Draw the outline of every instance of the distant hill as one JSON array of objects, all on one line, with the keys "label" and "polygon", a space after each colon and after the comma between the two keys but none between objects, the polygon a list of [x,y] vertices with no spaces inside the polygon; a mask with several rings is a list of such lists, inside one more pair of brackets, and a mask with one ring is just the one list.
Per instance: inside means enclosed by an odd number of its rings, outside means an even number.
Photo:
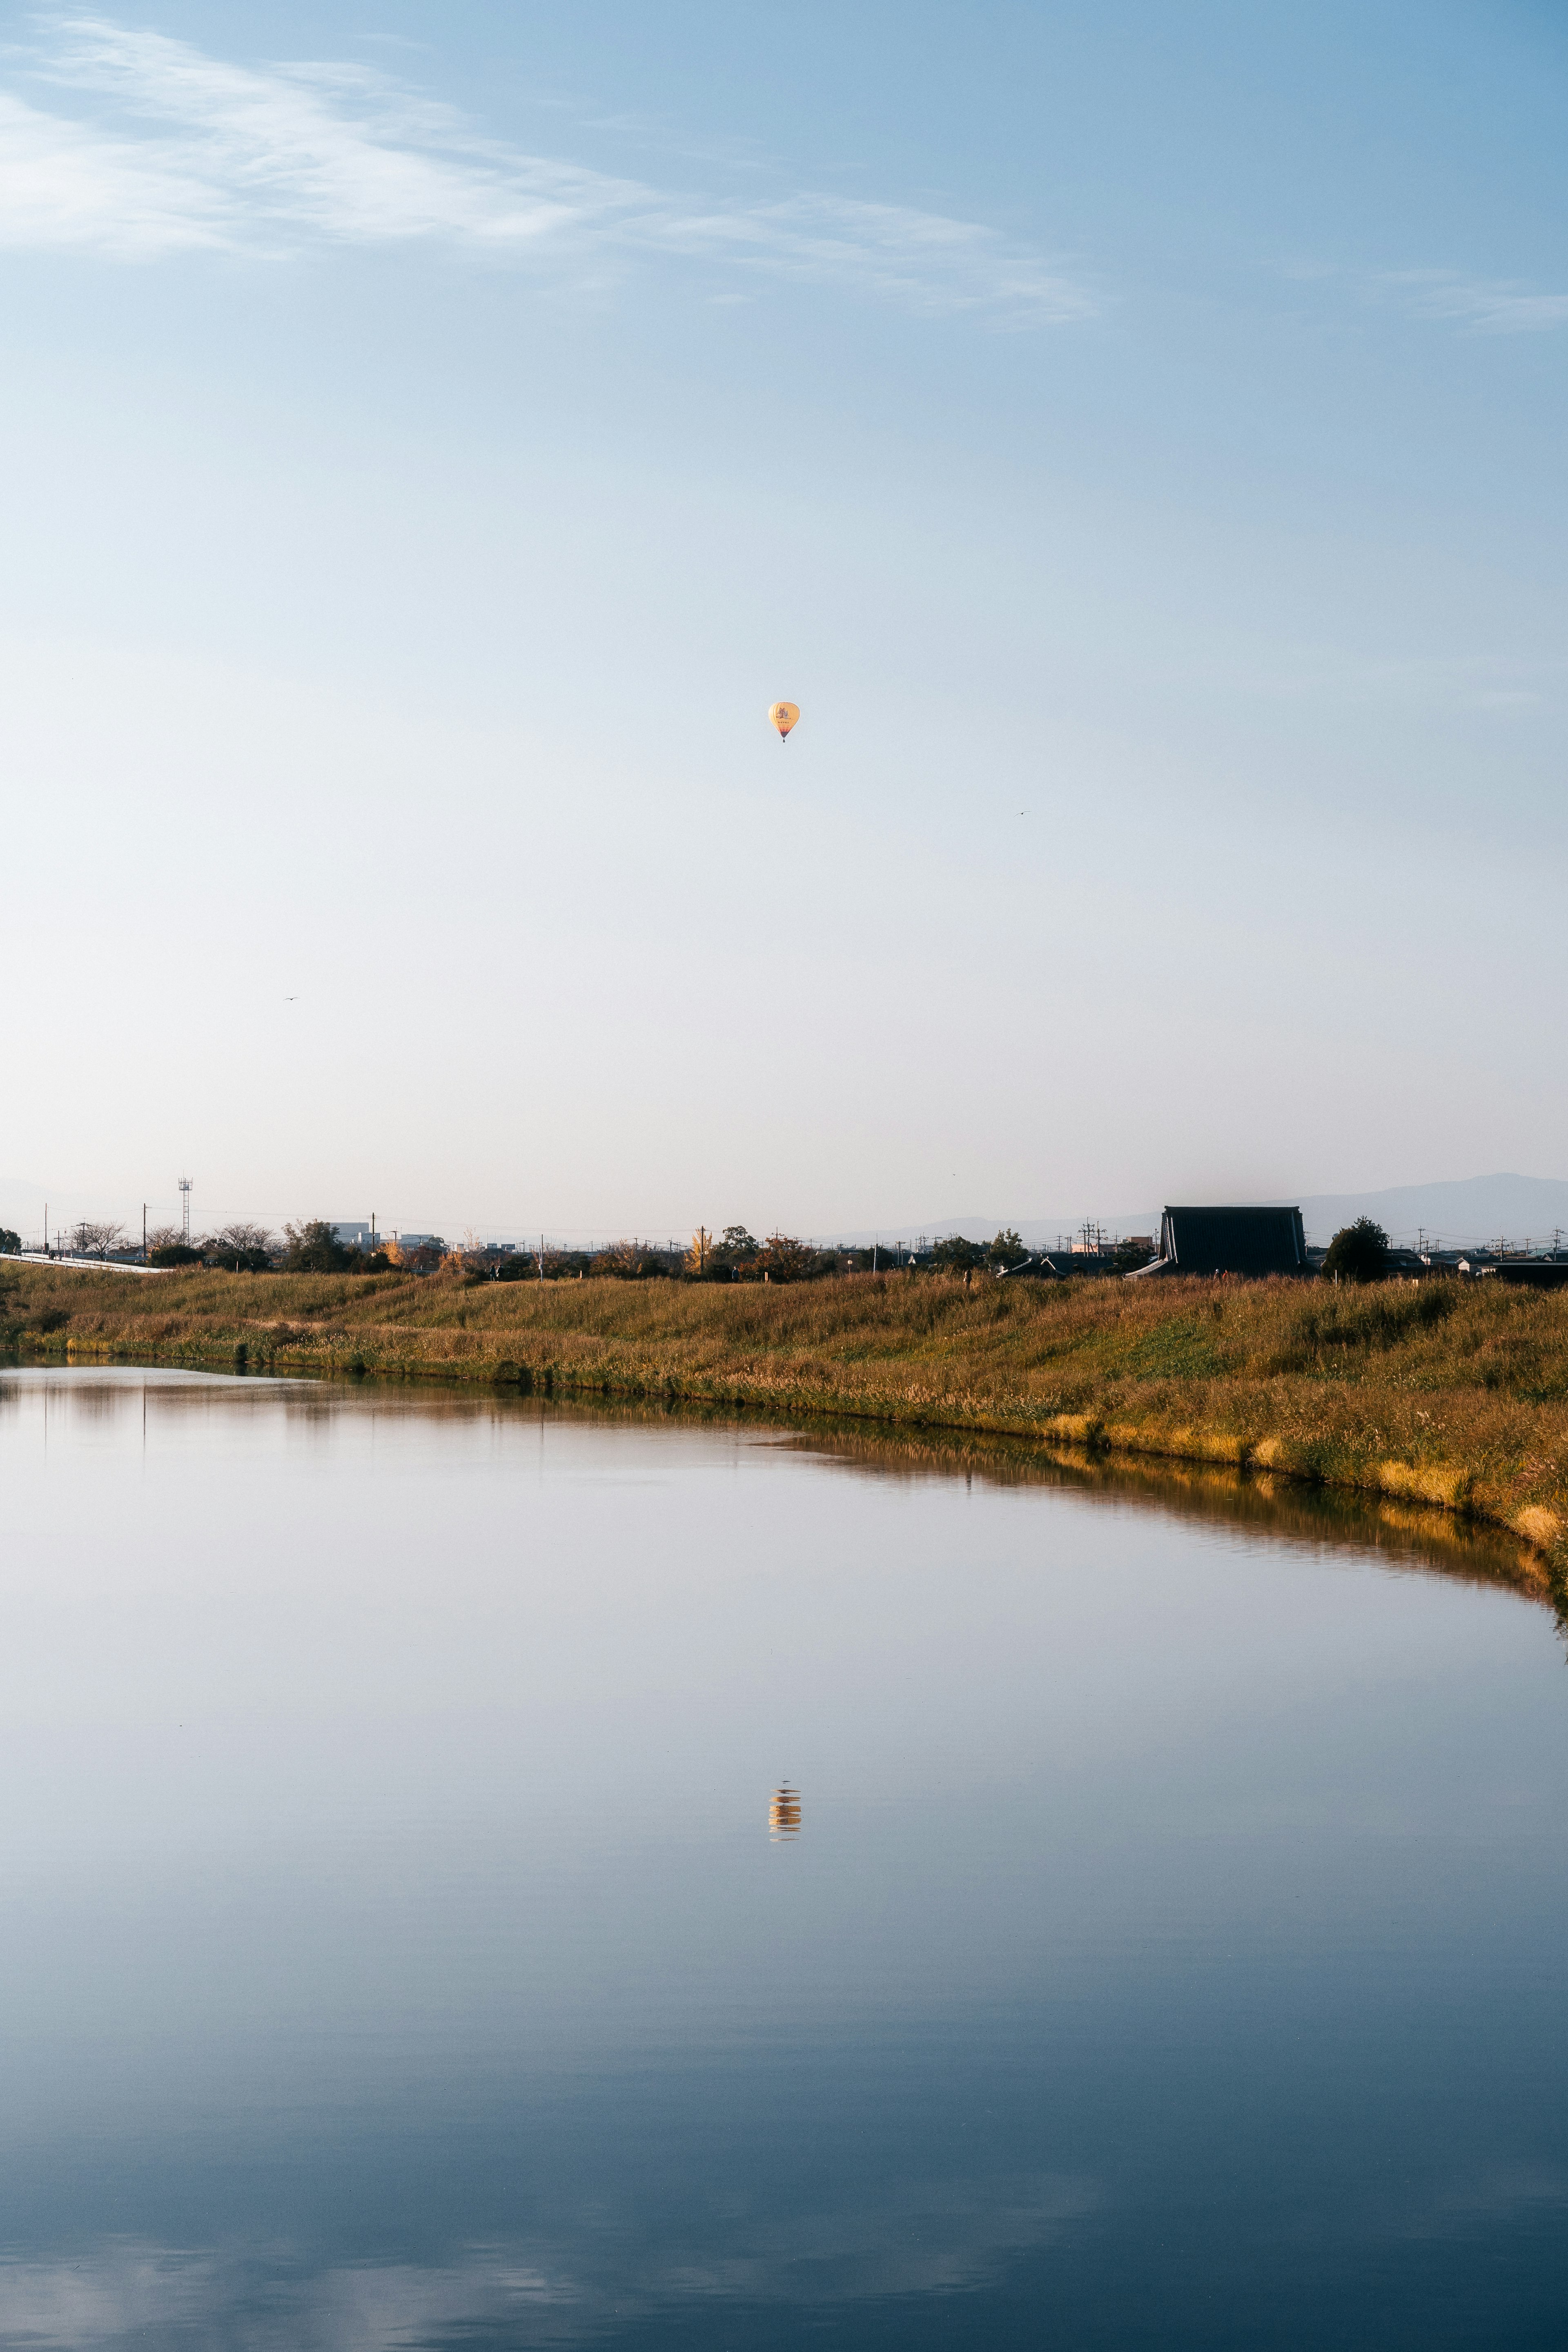
[{"label": "distant hill", "polygon": [[[1397,1242],[1414,1244],[1419,1234],[1450,1245],[1476,1244],[1500,1237],[1549,1243],[1557,1229],[1568,1236],[1568,1180],[1500,1174],[1355,1192],[1297,1196],[1309,1240],[1325,1244],[1336,1230],[1362,1215],[1372,1215]],[[881,1229],[882,1241],[956,1234],[988,1241],[1003,1223],[1014,1223],[1026,1245],[1047,1248],[1092,1218],[1110,1233],[1159,1234],[1160,1208],[1109,1214],[1100,1210],[1014,1220],[987,1216],[946,1217]],[[837,1237],[863,1247],[874,1238],[868,1232]]]},{"label": "distant hill", "polygon": [[1568,1234],[1568,1181],[1501,1173],[1470,1179],[1392,1188],[1378,1192],[1304,1197],[1300,1203],[1310,1239],[1327,1240],[1336,1229],[1363,1214],[1375,1218],[1395,1240],[1414,1242],[1419,1230],[1451,1244],[1477,1244],[1499,1237],[1538,1242],[1551,1239],[1555,1229]]}]

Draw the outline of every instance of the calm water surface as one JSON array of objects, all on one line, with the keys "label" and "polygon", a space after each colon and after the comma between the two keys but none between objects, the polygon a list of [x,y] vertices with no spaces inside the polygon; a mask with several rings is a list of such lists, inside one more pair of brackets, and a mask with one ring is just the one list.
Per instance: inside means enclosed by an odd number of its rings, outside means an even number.
[{"label": "calm water surface", "polygon": [[0,2345],[246,2347],[1547,2347],[1568,2341],[1568,1679],[1552,1612],[1504,1586],[1431,1568],[1408,1537],[1245,1499],[1205,1512],[1131,1487],[759,1429],[147,1372],[0,1373]]}]

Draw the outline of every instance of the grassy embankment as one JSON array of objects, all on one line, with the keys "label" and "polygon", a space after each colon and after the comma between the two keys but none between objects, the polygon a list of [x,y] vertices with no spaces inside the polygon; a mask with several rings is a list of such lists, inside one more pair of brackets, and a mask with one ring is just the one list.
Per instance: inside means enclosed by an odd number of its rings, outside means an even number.
[{"label": "grassy embankment", "polygon": [[261,1370],[349,1371],[703,1401],[1018,1435],[1252,1468],[1369,1490],[1412,1503],[1465,1511],[1514,1529],[1561,1575],[1568,1574],[1568,1297],[1481,1282],[1384,1283],[1360,1291],[1284,1281],[963,1285],[956,1276],[854,1276],[795,1286],[598,1281],[500,1285],[456,1276],[295,1276],[174,1273],[155,1279],[18,1267],[1,1313],[24,1357],[86,1360],[128,1359]]}]

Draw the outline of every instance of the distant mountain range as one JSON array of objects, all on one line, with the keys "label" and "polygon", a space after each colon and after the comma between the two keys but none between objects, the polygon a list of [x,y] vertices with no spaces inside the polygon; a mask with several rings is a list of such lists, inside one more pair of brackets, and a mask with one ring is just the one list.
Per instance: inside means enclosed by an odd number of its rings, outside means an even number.
[{"label": "distant mountain range", "polygon": [[1363,1214],[1373,1216],[1396,1241],[1414,1242],[1420,1232],[1455,1246],[1502,1238],[1542,1243],[1559,1232],[1568,1235],[1568,1181],[1501,1173],[1485,1177],[1395,1188],[1371,1193],[1314,1196],[1300,1202],[1310,1238],[1327,1240],[1336,1229]]},{"label": "distant mountain range", "polygon": [[[1326,1242],[1338,1229],[1363,1215],[1372,1216],[1399,1243],[1415,1244],[1420,1234],[1449,1245],[1479,1244],[1502,1236],[1516,1241],[1550,1242],[1558,1230],[1568,1235],[1568,1181],[1500,1173],[1493,1175],[1358,1192],[1296,1196],[1310,1242]],[[1050,1247],[1060,1235],[1076,1234],[1086,1222],[1097,1222],[1110,1234],[1159,1235],[1160,1208],[1110,1214],[1098,1211],[1016,1220],[974,1215],[934,1219],[881,1231],[882,1241],[959,1234],[973,1239],[988,1239],[1005,1223],[1015,1223],[1023,1242],[1032,1248]],[[837,1237],[863,1247],[874,1239],[870,1231]]]}]

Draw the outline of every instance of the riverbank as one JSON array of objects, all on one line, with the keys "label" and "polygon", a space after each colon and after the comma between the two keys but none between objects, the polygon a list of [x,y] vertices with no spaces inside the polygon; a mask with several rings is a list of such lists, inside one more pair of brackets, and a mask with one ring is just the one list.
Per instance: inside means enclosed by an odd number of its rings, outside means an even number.
[{"label": "riverbank", "polygon": [[500,1284],[449,1273],[429,1277],[242,1275],[182,1271],[133,1287],[102,1276],[26,1265],[5,1268],[10,1289],[0,1316],[26,1360],[143,1360],[284,1372],[299,1370],[506,1383],[549,1391],[658,1396],[1004,1434],[1232,1466],[1371,1491],[1413,1505],[1465,1512],[1508,1528],[1538,1551],[1555,1577],[1568,1573],[1568,1296],[1475,1282],[1386,1283],[1358,1291],[1290,1282],[982,1283],[967,1290],[956,1276],[853,1276],[793,1286],[603,1281]]}]

